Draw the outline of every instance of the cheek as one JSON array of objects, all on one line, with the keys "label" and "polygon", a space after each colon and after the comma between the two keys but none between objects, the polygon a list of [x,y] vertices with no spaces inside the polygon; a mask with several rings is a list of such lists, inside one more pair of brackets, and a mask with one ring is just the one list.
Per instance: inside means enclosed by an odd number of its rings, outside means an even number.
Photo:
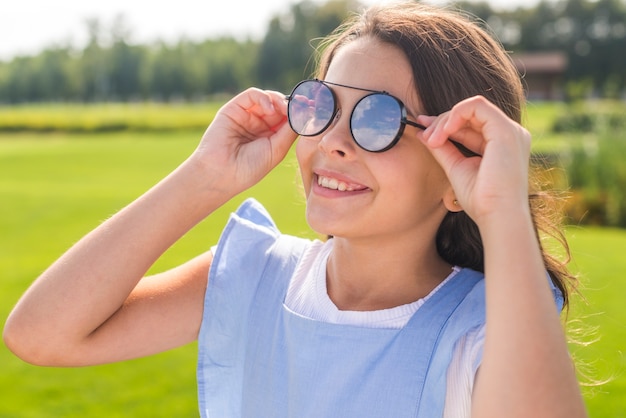
[{"label": "cheek", "polygon": [[384,169],[380,169],[379,173],[384,173],[384,182],[393,195],[392,200],[406,200],[413,201],[417,200],[423,205],[429,206],[440,201],[449,183],[443,170],[432,156],[422,149],[407,149],[399,152],[397,158],[386,161]]},{"label": "cheek", "polygon": [[299,137],[296,142],[295,151],[296,151],[296,155],[299,165],[307,153],[306,149],[306,145],[302,142],[304,142],[301,137]]}]

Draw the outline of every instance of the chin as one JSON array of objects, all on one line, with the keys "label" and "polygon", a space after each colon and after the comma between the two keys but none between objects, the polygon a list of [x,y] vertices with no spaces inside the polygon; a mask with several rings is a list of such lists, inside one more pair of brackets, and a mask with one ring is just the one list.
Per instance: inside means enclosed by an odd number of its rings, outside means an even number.
[{"label": "chin", "polygon": [[332,221],[332,216],[325,216],[317,212],[307,209],[306,218],[309,227],[318,234],[324,236],[335,236],[342,235],[342,233],[345,228],[340,228],[336,225],[338,221]]}]

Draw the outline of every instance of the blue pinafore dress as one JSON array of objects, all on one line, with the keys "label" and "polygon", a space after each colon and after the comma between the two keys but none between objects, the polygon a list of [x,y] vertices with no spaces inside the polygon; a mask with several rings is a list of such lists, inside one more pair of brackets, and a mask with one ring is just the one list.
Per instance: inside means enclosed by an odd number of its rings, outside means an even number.
[{"label": "blue pinafore dress", "polygon": [[199,339],[199,357],[197,374],[200,415],[205,418],[366,418],[370,417],[431,418],[442,416],[446,390],[446,374],[457,339],[485,322],[484,283],[483,274],[464,268],[426,301],[402,329],[376,329],[327,323],[306,318],[291,311],[284,305],[285,295],[299,259],[312,241],[281,234],[265,209],[255,200],[249,199],[232,215],[219,241],[210,272]]}]

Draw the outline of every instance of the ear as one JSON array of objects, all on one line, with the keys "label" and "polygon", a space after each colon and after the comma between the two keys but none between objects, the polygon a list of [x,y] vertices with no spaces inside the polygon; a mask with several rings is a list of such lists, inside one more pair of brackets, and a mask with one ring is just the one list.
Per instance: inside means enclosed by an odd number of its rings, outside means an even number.
[{"label": "ear", "polygon": [[444,195],[443,200],[444,205],[449,212],[459,212],[464,211],[457,199],[453,189],[450,186]]}]

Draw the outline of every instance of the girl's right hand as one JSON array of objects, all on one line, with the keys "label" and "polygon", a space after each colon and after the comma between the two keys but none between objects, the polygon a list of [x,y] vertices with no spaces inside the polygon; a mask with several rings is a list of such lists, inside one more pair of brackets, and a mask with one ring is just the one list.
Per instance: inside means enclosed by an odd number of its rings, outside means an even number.
[{"label": "girl's right hand", "polygon": [[249,88],[226,103],[218,112],[214,120],[207,129],[199,145],[191,157],[194,161],[199,162],[205,171],[215,179],[219,179],[228,190],[234,195],[256,184],[284,158],[297,136],[291,129],[287,121],[287,107],[285,96],[278,92]]}]

